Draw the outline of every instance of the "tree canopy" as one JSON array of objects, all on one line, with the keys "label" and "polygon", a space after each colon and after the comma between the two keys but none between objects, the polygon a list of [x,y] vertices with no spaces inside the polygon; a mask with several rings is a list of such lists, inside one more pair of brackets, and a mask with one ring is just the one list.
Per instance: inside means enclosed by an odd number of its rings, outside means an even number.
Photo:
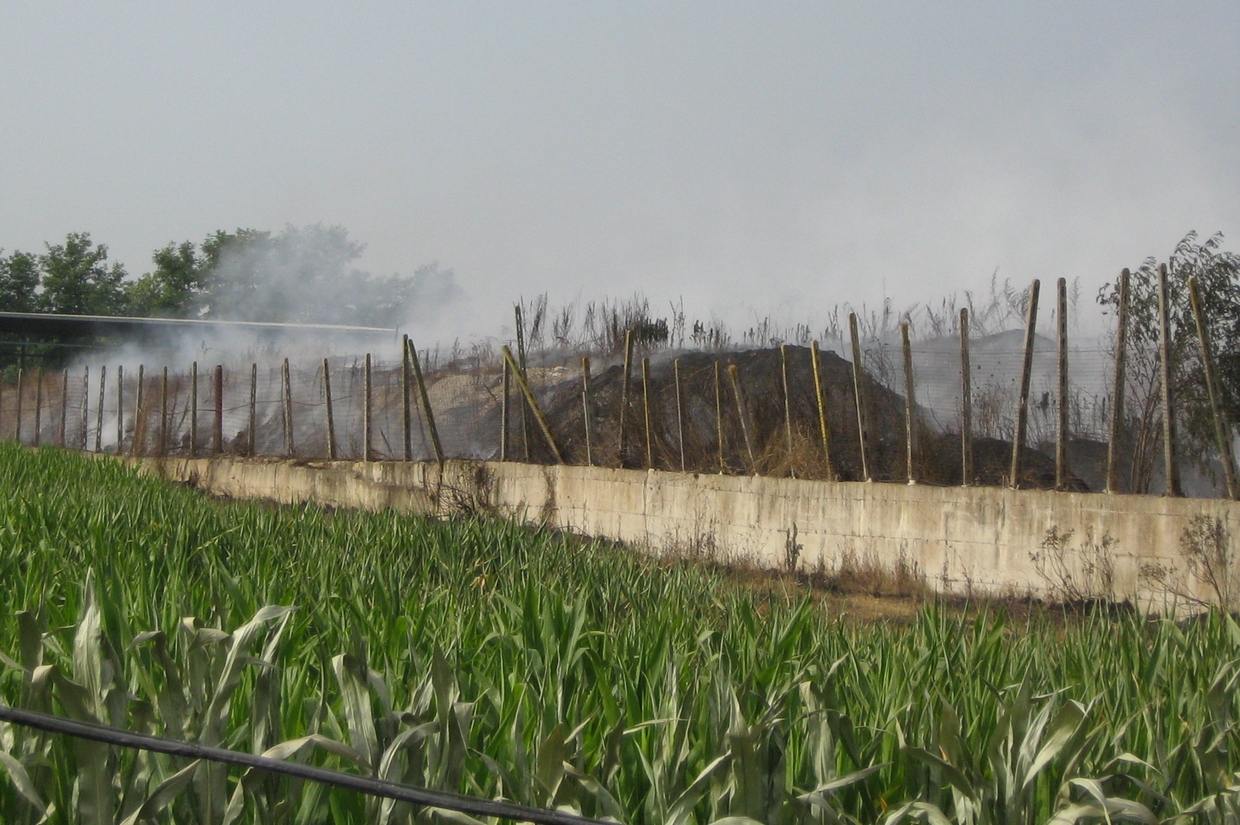
[{"label": "tree canopy", "polygon": [[109,263],[107,245],[95,244],[88,233],[70,233],[61,244],[47,244],[43,255],[17,251],[0,259],[0,308],[10,311],[41,311],[61,313],[392,326],[406,322],[428,304],[441,305],[459,295],[452,271],[431,264],[418,268],[412,276],[397,274],[376,278],[358,266],[365,246],[351,239],[344,227],[316,225],[286,228],[278,233],[247,228],[215,231],[198,244],[192,241],[172,242],[152,253],[153,269],[132,280],[121,263]]}]

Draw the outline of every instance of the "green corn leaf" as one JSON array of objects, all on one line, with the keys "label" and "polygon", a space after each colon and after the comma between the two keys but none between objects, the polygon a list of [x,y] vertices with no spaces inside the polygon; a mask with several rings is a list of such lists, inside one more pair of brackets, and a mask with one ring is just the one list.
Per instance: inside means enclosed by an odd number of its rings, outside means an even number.
[{"label": "green corn leaf", "polygon": [[122,825],[136,825],[140,822],[152,819],[174,801],[189,784],[193,778],[199,762],[195,760],[160,783],[147,799],[138,809],[122,821]]},{"label": "green corn leaf", "polygon": [[9,753],[0,750],[0,763],[4,768],[14,786],[21,795],[25,799],[38,811],[41,817],[46,817],[48,813],[48,806],[43,800],[23,765]]}]

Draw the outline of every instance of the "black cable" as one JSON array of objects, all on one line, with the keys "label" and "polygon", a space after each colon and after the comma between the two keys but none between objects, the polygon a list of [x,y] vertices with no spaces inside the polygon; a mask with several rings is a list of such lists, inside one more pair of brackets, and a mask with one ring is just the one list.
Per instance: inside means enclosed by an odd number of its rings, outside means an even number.
[{"label": "black cable", "polygon": [[478,816],[491,816],[512,821],[537,823],[541,825],[614,825],[613,821],[588,818],[557,811],[547,810],[422,788],[234,751],[148,735],[92,723],[0,705],[0,720],[49,732],[125,747],[261,770],[269,773],[289,776],[413,804],[441,808]]}]

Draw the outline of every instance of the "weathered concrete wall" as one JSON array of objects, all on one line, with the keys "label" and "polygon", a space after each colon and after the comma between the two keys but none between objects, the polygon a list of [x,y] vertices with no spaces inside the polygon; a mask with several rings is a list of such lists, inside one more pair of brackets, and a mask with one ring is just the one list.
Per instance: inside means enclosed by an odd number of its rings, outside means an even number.
[{"label": "weathered concrete wall", "polygon": [[[435,464],[388,462],[307,463],[222,458],[142,460],[142,469],[223,496],[441,514],[471,510],[488,511],[590,535],[636,543],[654,549],[691,548],[783,567],[793,549],[801,567],[834,569],[845,563],[916,567],[940,593],[1030,594],[1053,598],[1076,595],[1130,599],[1164,610],[1173,594],[1217,602],[1219,590],[1234,609],[1240,581],[1234,562],[1240,548],[1240,503],[1217,500],[963,488],[666,473],[586,467],[451,461],[442,470]],[[1201,552],[1224,564],[1213,585],[1196,575],[1206,557],[1184,552],[1183,536],[1192,528],[1208,527],[1220,542],[1199,542]]]}]

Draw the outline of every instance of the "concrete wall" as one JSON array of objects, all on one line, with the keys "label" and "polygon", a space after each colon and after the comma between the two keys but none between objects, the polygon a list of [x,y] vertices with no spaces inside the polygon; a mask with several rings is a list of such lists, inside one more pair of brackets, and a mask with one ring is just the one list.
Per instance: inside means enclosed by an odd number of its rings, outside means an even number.
[{"label": "concrete wall", "polygon": [[[363,462],[313,463],[225,458],[209,459],[143,459],[143,470],[224,496],[445,515],[470,510],[487,511],[585,534],[636,543],[656,551],[680,548],[750,559],[765,566],[785,566],[791,549],[803,570],[852,564],[916,568],[938,592],[964,594],[1110,597],[1136,601],[1163,611],[1175,599],[1226,600],[1234,610],[1240,594],[1240,577],[1234,561],[1240,548],[1240,503],[1218,500],[964,488],[667,473],[587,467],[451,461],[441,470],[435,463]],[[1197,556],[1184,550],[1184,533],[1194,526],[1210,528]],[[1197,574],[1206,560],[1222,566],[1213,586]]]}]

